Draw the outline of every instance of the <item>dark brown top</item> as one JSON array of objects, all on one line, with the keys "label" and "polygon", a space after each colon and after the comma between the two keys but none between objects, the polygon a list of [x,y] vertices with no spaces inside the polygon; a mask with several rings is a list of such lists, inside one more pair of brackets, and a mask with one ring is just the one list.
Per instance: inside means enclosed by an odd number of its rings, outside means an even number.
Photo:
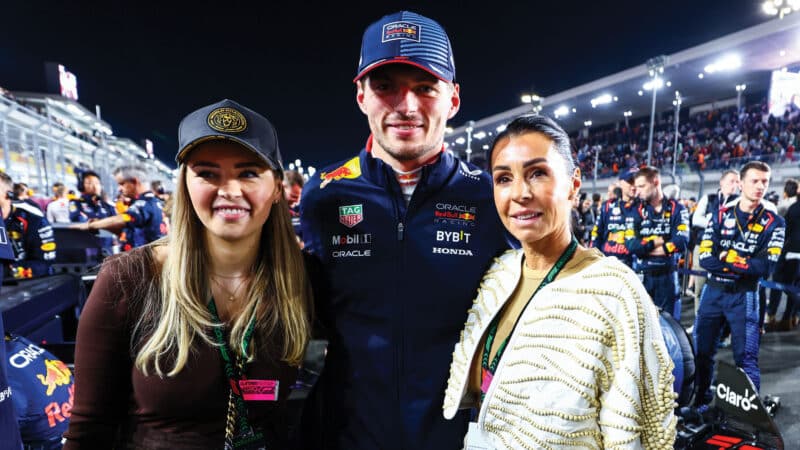
[{"label": "dark brown top", "polygon": [[[197,342],[186,366],[177,376],[162,379],[155,375],[145,376],[134,367],[130,344],[132,330],[142,310],[141,303],[153,300],[131,298],[132,287],[154,276],[151,251],[146,247],[107,261],[97,278],[79,321],[75,359],[75,396],[65,449],[94,448],[112,448],[113,442],[121,440],[123,448],[174,449],[223,448],[229,388],[218,349],[202,341]],[[256,360],[246,366],[246,378],[279,380],[279,401],[247,401],[250,423],[263,428],[270,448],[284,448],[287,444],[288,428],[286,402],[298,371],[276,358],[276,346],[258,342]]]}]

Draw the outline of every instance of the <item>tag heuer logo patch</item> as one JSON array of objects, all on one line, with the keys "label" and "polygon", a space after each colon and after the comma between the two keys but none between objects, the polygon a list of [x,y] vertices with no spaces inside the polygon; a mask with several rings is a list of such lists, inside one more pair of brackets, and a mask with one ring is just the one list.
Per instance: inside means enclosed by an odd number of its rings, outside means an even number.
[{"label": "tag heuer logo patch", "polygon": [[339,222],[346,226],[350,228],[363,221],[363,207],[361,203],[356,205],[339,206]]}]

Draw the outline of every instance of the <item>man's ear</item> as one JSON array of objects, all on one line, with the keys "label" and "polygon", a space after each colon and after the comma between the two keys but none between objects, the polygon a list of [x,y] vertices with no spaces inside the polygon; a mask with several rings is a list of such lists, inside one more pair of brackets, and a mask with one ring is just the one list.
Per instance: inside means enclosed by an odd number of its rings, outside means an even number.
[{"label": "man's ear", "polygon": [[362,113],[366,114],[366,110],[364,104],[365,90],[364,85],[366,82],[363,78],[355,83],[357,88],[356,97],[357,103],[362,112]]},{"label": "man's ear", "polygon": [[448,119],[452,119],[456,114],[460,108],[460,85],[457,83],[453,83],[453,88],[450,99],[451,104],[450,109],[448,115]]}]

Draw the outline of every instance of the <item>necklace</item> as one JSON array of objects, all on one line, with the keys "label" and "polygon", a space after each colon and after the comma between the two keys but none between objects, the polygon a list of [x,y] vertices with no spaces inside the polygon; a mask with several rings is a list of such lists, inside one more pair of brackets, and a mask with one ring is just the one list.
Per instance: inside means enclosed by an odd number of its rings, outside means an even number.
[{"label": "necklace", "polygon": [[[238,293],[241,288],[250,277],[246,277],[242,278],[238,285],[236,287],[233,292],[229,291],[217,278],[215,275],[210,278],[217,284],[217,286],[221,289],[228,295],[228,301],[233,302],[236,298]],[[222,277],[231,279],[235,277]]]}]

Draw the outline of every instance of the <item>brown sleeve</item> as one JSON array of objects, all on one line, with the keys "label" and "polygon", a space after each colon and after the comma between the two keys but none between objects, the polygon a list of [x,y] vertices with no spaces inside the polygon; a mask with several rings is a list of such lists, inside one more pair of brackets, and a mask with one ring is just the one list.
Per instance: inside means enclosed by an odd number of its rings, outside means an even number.
[{"label": "brown sleeve", "polygon": [[130,290],[131,281],[120,280],[119,259],[114,259],[101,270],[95,282],[79,321],[76,340],[75,365],[75,396],[69,427],[64,436],[67,440],[64,449],[69,450],[81,448],[111,448],[119,427],[124,422],[127,415],[131,393],[131,360],[129,350],[129,331],[126,290]]}]

